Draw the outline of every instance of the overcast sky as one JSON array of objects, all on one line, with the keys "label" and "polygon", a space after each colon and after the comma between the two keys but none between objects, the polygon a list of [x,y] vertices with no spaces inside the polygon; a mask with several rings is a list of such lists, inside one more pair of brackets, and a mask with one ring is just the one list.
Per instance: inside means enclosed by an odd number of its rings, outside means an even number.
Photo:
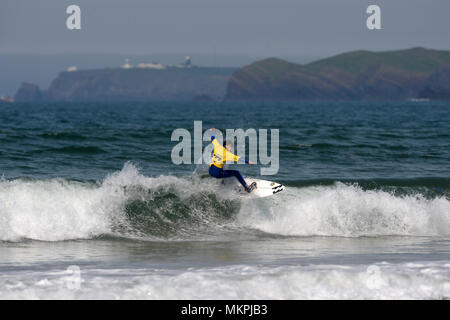
[{"label": "overcast sky", "polygon": [[[315,56],[320,57],[355,49],[386,50],[421,46],[440,49],[450,49],[450,0],[231,0],[27,0],[0,0],[0,53],[78,53],[128,53],[141,54],[164,53],[240,54],[252,56]],[[80,5],[82,13],[82,31],[69,31],[66,27],[66,7],[71,4]],[[382,19],[382,30],[371,31],[366,28],[366,9],[369,4],[377,4],[381,7]]]}]

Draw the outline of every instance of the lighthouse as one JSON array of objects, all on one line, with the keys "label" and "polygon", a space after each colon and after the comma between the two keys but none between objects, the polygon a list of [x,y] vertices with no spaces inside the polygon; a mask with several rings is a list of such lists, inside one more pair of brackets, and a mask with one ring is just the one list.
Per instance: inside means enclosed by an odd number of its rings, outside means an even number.
[{"label": "lighthouse", "polygon": [[187,67],[188,68],[192,66],[191,59],[191,57],[190,56],[186,56],[185,58],[184,67]]},{"label": "lighthouse", "polygon": [[125,60],[125,64],[124,64],[120,67],[123,69],[128,69],[132,68],[131,63],[130,65],[129,60],[127,57]]}]

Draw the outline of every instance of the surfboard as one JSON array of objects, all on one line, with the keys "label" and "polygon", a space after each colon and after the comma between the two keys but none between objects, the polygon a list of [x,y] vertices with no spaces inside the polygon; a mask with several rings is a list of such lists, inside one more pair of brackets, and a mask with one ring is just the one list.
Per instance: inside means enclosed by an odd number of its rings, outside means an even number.
[{"label": "surfboard", "polygon": [[[233,177],[228,177],[230,178],[221,179],[220,184],[227,189],[235,190],[240,195],[244,197],[249,197],[260,198],[272,196],[285,190],[285,186],[279,183],[271,181],[246,177],[244,178],[249,186],[254,182],[256,182],[257,186],[251,193],[247,193],[239,182]],[[205,173],[198,176],[202,179],[210,179],[217,180],[216,178],[212,178],[209,174]]]},{"label": "surfboard", "polygon": [[245,178],[248,185],[252,184],[254,182],[256,183],[256,187],[251,193],[247,193],[242,186],[238,182],[235,186],[236,191],[243,196],[255,197],[260,198],[272,196],[283,191],[286,187],[281,184],[276,182],[265,180],[249,178]]}]

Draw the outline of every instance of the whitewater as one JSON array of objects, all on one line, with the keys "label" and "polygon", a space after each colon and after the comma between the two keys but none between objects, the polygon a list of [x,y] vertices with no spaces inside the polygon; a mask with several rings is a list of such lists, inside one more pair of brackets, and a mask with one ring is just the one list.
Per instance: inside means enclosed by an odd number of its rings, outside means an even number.
[{"label": "whitewater", "polygon": [[[194,176],[179,177],[171,176],[146,177],[131,163],[126,163],[122,170],[111,174],[101,181],[72,181],[64,179],[33,180],[29,179],[1,180],[0,185],[0,238],[3,242],[1,268],[9,271],[0,276],[0,298],[11,299],[210,299],[446,299],[450,298],[450,258],[447,252],[432,259],[422,251],[432,243],[438,251],[448,247],[450,236],[450,201],[444,195],[431,198],[409,193],[401,195],[381,190],[365,190],[356,184],[336,183],[330,186],[288,187],[285,192],[268,199],[245,199],[222,189],[220,184]],[[68,258],[76,251],[78,262],[59,261],[48,270],[23,271],[21,267],[10,270],[11,248],[18,246],[23,253],[41,247],[50,242],[53,252],[42,253],[50,262],[52,256],[62,254]],[[122,256],[132,243],[144,252],[144,256],[166,255],[162,262],[140,260],[132,269]],[[77,291],[67,287],[71,276],[66,269],[75,263],[81,270],[81,286]],[[187,253],[198,258],[197,262],[187,257],[180,265],[170,260],[180,259]],[[39,262],[40,258],[26,256],[20,263]],[[111,260],[98,265],[98,252]],[[177,258],[167,256],[171,251],[182,252]],[[111,254],[115,249],[119,258]]]},{"label": "whitewater", "polygon": [[262,234],[284,236],[328,236],[351,237],[402,236],[450,236],[450,201],[444,196],[428,199],[420,194],[398,196],[382,190],[364,190],[356,184],[346,184],[338,182],[331,186],[318,186],[302,188],[290,187],[286,192],[268,199],[244,199],[231,191],[220,189],[221,185],[212,179],[202,180],[195,177],[180,178],[172,176],[146,177],[131,163],[126,163],[121,171],[112,174],[99,182],[79,182],[62,179],[40,180],[13,180],[0,182],[0,240],[7,241],[35,240],[50,241],[89,239],[107,235],[149,240],[179,240],[227,238],[227,233],[241,233],[243,237],[262,237]]},{"label": "whitewater", "polygon": [[[0,107],[0,299],[450,299],[450,109],[447,102],[224,102],[67,103],[18,103]],[[273,176],[259,176],[261,166],[235,166],[244,176],[280,182],[287,188],[272,198],[253,199],[239,196],[215,179],[205,177],[197,166],[172,164],[170,154],[176,142],[171,141],[172,130],[180,127],[192,132],[195,120],[202,120],[205,128],[279,129],[279,172]]]}]

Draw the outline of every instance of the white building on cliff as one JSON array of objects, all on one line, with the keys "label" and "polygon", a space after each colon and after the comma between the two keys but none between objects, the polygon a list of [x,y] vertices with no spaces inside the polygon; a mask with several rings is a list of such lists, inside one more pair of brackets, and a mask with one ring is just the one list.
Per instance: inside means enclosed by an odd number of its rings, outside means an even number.
[{"label": "white building on cliff", "polygon": [[121,67],[123,69],[131,69],[132,67],[133,66],[129,63],[129,59],[127,58],[126,57],[125,62]]}]

